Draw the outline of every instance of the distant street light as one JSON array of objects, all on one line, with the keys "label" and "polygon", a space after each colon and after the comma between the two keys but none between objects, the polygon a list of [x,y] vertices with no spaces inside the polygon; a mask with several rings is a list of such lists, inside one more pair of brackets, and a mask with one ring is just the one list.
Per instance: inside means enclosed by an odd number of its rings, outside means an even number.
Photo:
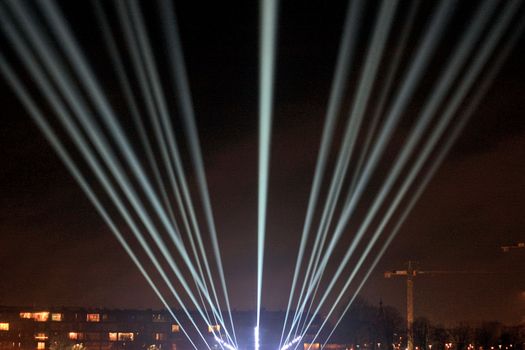
[{"label": "distant street light", "polygon": [[501,246],[502,251],[504,252],[508,252],[512,249],[524,249],[525,247],[525,242],[519,242],[514,244],[503,246]]}]

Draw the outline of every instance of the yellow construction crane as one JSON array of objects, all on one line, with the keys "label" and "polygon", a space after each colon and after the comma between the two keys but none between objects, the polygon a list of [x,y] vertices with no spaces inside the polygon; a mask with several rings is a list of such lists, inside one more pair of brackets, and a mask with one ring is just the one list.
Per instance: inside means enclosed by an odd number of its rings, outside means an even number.
[{"label": "yellow construction crane", "polygon": [[471,274],[480,273],[484,274],[492,272],[476,271],[455,271],[425,270],[421,270],[415,267],[414,262],[410,261],[408,262],[407,270],[397,270],[387,271],[383,274],[385,278],[390,278],[398,276],[402,276],[406,277],[407,285],[407,314],[406,318],[407,322],[407,346],[408,350],[414,350],[414,336],[413,332],[414,312],[413,298],[414,292],[414,278],[418,275],[425,274],[429,275],[440,274]]}]

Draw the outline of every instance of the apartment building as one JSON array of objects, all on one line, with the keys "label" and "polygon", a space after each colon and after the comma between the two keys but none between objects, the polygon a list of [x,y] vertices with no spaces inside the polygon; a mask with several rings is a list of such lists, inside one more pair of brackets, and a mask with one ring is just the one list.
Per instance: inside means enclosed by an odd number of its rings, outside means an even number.
[{"label": "apartment building", "polygon": [[[80,350],[84,349],[95,350],[118,349],[142,349],[183,350],[191,348],[181,331],[181,327],[176,323],[167,311],[141,310],[117,310],[73,308],[42,308],[0,307],[0,349],[64,350],[69,349]],[[213,335],[209,334],[203,324],[203,333],[212,339]]]}]

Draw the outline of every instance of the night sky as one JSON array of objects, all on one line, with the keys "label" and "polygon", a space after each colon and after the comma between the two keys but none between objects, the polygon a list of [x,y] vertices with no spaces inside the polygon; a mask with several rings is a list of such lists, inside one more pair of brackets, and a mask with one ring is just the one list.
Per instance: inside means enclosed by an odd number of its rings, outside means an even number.
[{"label": "night sky", "polygon": [[[447,323],[462,321],[497,320],[509,323],[521,322],[525,313],[525,249],[503,254],[499,246],[525,240],[525,68],[524,40],[521,39],[450,154],[430,184],[362,292],[362,296],[376,305],[380,300],[405,312],[404,279],[383,279],[384,270],[404,269],[408,260],[416,260],[422,270],[464,270],[491,272],[486,274],[421,276],[415,283],[415,316],[426,316],[433,321]],[[160,303],[34,124],[8,85],[2,80],[0,84],[1,111],[0,126],[0,305],[69,305],[132,308],[162,307]],[[257,7],[255,2],[228,2],[195,4],[187,2],[176,3],[212,202],[218,230],[232,307],[243,310],[255,308],[257,161]],[[272,310],[285,308],[318,148],[346,3],[342,1],[304,2],[282,1],[280,10],[274,126],[273,131],[263,305]],[[59,3],[116,108],[124,109],[89,1]],[[430,75],[437,75],[441,55],[446,55],[465,15],[469,14],[475,6],[467,2],[457,12],[430,70]],[[142,4],[152,38],[160,31],[154,19],[156,9]],[[418,107],[413,105],[395,138],[401,137],[409,130],[411,115]],[[0,50],[7,53],[16,67],[16,58],[2,35]],[[164,54],[159,38],[153,39],[157,56]],[[422,7],[422,18],[432,10],[433,3]],[[367,9],[368,18],[377,10],[374,2]],[[416,36],[425,25],[422,19],[417,23]],[[361,43],[358,51],[361,60],[365,49]],[[112,5],[104,3],[111,17]],[[25,83],[31,86],[31,80],[25,75]]]}]

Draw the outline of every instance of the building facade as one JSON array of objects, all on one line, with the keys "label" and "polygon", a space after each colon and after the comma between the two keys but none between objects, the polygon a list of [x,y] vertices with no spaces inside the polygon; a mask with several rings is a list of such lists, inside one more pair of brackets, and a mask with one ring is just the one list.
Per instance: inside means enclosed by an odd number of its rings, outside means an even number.
[{"label": "building facade", "polygon": [[[14,349],[27,350],[140,350],[172,350],[209,349],[202,339],[204,338],[212,350],[222,349],[217,337],[226,338],[221,325],[204,323],[198,313],[192,314],[191,322],[182,312],[174,311],[177,318],[184,325],[195,346],[188,340],[183,329],[167,310],[131,310],[67,308],[0,307],[0,350]],[[278,349],[279,342],[285,314],[283,311],[269,311],[263,310],[261,314],[260,349]],[[254,350],[254,328],[256,316],[255,311],[232,311],[239,348],[243,350]],[[312,339],[318,328],[321,319],[317,318],[309,328],[304,340],[307,344]],[[320,344],[315,344],[311,349],[316,350]],[[197,326],[198,332],[192,322]]]},{"label": "building facade", "polygon": [[184,350],[188,348],[186,337],[182,334],[180,326],[174,322],[170,314],[165,311],[143,310],[118,310],[71,308],[31,308],[1,307],[0,312],[0,349],[16,349],[61,350],[74,348],[80,350],[86,348],[90,350],[129,349],[147,349]]}]

